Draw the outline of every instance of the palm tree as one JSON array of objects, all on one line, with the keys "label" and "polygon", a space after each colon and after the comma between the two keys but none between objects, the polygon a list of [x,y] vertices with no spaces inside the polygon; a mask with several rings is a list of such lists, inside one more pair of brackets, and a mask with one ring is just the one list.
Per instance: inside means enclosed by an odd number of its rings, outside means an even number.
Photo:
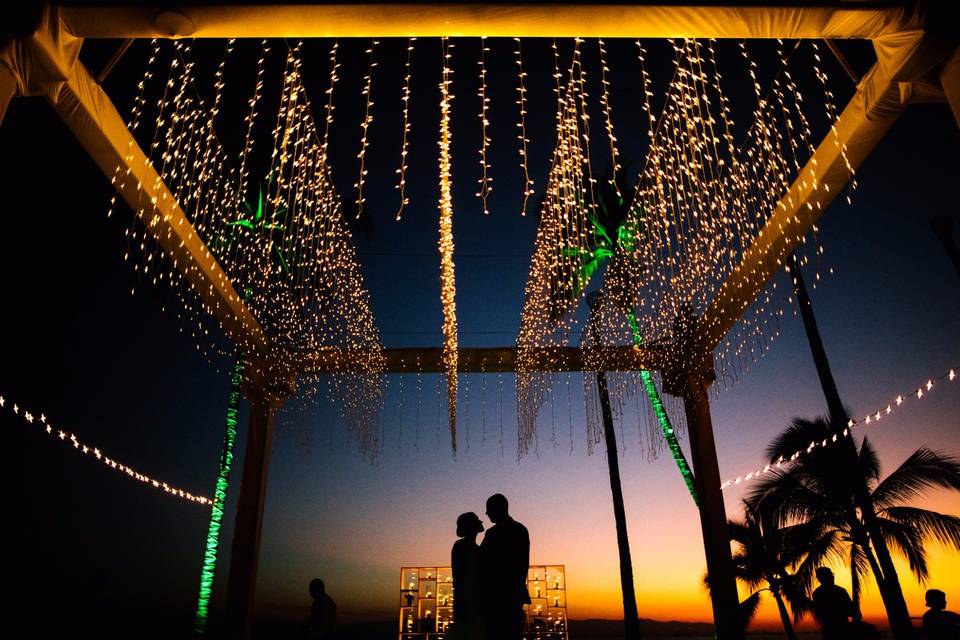
[{"label": "palm tree", "polygon": [[[752,593],[741,605],[744,627],[754,615],[762,592],[767,590],[776,602],[785,634],[789,640],[797,640],[793,623],[798,622],[810,609],[809,582],[803,579],[809,572],[809,567],[816,567],[826,558],[835,553],[835,548],[828,539],[819,535],[815,527],[805,523],[779,527],[775,512],[763,510],[757,505],[745,500],[743,521],[729,520],[730,539],[737,544],[737,550],[733,557],[735,576]],[[796,566],[800,569],[792,575],[787,568]],[[792,620],[787,608],[787,603],[792,613]]]},{"label": "palm tree", "polygon": [[[864,475],[854,475],[852,488],[856,508],[860,509],[867,532],[871,536],[877,561],[882,570],[877,575],[881,594],[895,640],[904,640],[913,636],[912,624],[890,551],[881,530],[875,506],[870,498],[869,491]],[[794,291],[815,366],[827,404],[833,436],[839,437],[848,422],[848,415],[843,405],[830,366],[796,254],[791,252],[788,261]],[[854,440],[844,437],[837,448],[842,452],[836,462],[844,468],[855,469],[858,465],[857,459],[858,455]],[[859,560],[861,567],[864,559],[853,550],[851,557],[851,567]],[[853,586],[855,591],[860,587],[856,581]]]},{"label": "palm tree", "polygon": [[[853,464],[843,448],[837,446],[813,447],[785,470],[773,472],[747,497],[752,506],[776,513],[780,525],[803,523],[818,529],[820,546],[842,551],[851,569],[852,594],[857,610],[863,580],[872,572],[883,597],[889,589],[888,581],[897,579],[885,575],[878,560],[874,541],[857,500],[858,484],[866,484],[875,511],[877,527],[884,544],[907,559],[911,570],[921,585],[929,578],[924,542],[932,540],[960,549],[960,517],[912,506],[908,503],[928,489],[942,488],[960,491],[960,459],[920,446],[892,473],[882,480],[879,460],[871,444],[864,437]],[[834,431],[825,417],[814,420],[796,419],[768,445],[767,453],[772,463],[782,462],[795,451],[806,451],[811,444],[833,438]],[[810,565],[797,570],[800,582],[809,584],[816,566]]]}]

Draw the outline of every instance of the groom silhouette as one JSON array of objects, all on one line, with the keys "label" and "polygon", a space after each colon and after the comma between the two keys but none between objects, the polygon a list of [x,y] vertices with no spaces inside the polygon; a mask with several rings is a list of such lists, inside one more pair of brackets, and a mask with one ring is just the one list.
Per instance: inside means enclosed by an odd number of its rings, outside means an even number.
[{"label": "groom silhouette", "polygon": [[492,640],[521,640],[525,618],[523,605],[531,603],[526,585],[529,562],[529,536],[527,528],[509,516],[507,498],[501,494],[495,494],[486,501],[486,514],[494,525],[487,530],[480,547],[481,567],[483,582],[483,589],[488,637]]}]

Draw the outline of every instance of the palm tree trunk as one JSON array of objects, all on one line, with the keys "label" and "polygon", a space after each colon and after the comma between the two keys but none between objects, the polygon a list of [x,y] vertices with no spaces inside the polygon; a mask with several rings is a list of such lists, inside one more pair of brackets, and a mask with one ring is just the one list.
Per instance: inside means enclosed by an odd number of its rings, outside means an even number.
[{"label": "palm tree trunk", "polygon": [[[880,590],[882,599],[885,591],[885,587],[887,580],[883,573],[876,557],[872,549],[869,544],[860,547],[861,548],[869,563],[874,574]],[[859,620],[860,612],[860,604],[858,599],[855,603]]]},{"label": "palm tree trunk", "polygon": [[[866,482],[859,470],[859,464],[850,464],[850,471],[854,473],[853,482],[856,502],[876,551],[882,574],[877,574],[878,584],[895,640],[904,640],[913,637],[913,631],[905,601],[889,551],[880,533],[875,510]],[[793,286],[816,368],[828,406],[831,427],[836,431],[842,431],[847,423],[848,417],[840,399],[839,393],[828,361],[810,301],[795,254],[790,254],[788,261]],[[842,438],[843,445],[854,462],[857,458],[857,451],[852,438]]]},{"label": "palm tree trunk", "polygon": [[783,625],[785,634],[788,640],[797,640],[796,634],[793,627],[791,619],[781,595],[775,591],[771,591],[776,601],[782,624]]},{"label": "palm tree trunk", "polygon": [[221,451],[215,488],[201,573],[200,588],[195,616],[194,633],[198,636],[206,636],[209,614],[209,604],[212,593],[218,553],[221,537],[222,523],[229,481],[233,465],[239,410],[246,357],[241,352],[236,361],[231,377],[231,389],[228,398],[226,429]]},{"label": "palm tree trunk", "polygon": [[[618,462],[618,452],[612,416],[607,379],[605,371],[598,371],[597,376],[598,390],[603,422],[607,458],[614,512],[620,565],[620,572],[624,617],[625,640],[640,640],[639,618],[637,609],[630,550],[622,488]],[[588,326],[592,338],[597,341],[595,317],[599,296],[587,297],[591,308]]]},{"label": "palm tree trunk", "polygon": [[607,459],[613,502],[619,555],[624,617],[625,640],[640,640],[640,629],[633,578],[632,563],[629,544],[621,482],[618,464],[618,453],[610,405],[609,395],[605,371],[597,372],[598,387],[603,418]]}]

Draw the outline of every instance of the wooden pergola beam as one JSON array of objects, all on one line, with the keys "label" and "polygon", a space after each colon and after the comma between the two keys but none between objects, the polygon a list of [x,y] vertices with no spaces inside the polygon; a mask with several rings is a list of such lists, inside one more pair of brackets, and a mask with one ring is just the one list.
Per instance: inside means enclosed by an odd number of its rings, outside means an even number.
[{"label": "wooden pergola beam", "polygon": [[[667,361],[662,348],[624,346],[582,349],[573,347],[559,347],[530,349],[527,353],[533,371],[553,372],[592,371],[591,363],[601,362],[606,371],[661,370]],[[288,359],[299,373],[346,373],[362,371],[369,358],[369,352],[327,349],[309,356],[294,356]],[[442,348],[394,348],[382,350],[386,361],[384,373],[443,373]],[[462,373],[501,372],[516,372],[517,349],[513,347],[498,348],[459,348],[458,371]]]},{"label": "wooden pergola beam", "polygon": [[834,2],[808,7],[786,2],[771,2],[766,6],[682,6],[655,3],[617,4],[548,4],[438,3],[411,4],[393,3],[320,4],[218,4],[182,7],[172,12],[146,6],[71,6],[62,8],[63,19],[73,34],[87,38],[150,38],[157,37],[244,38],[291,37],[406,37],[410,36],[493,37],[592,37],[659,38],[690,37],[739,38],[851,38],[872,39],[902,29],[912,14],[894,4],[871,2]]},{"label": "wooden pergola beam", "polygon": [[238,347],[252,354],[265,354],[268,349],[268,341],[260,326],[236,292],[229,278],[189,221],[173,195],[133,137],[110,99],[78,60],[71,67],[66,78],[48,98],[53,108],[108,179],[115,180],[115,187],[186,280],[190,283],[211,314],[218,320],[224,331]]}]

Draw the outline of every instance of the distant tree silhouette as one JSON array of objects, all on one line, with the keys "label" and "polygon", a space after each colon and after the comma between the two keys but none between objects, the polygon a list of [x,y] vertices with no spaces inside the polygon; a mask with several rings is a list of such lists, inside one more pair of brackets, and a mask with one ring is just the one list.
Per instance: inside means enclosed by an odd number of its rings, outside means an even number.
[{"label": "distant tree silhouette", "polygon": [[[789,640],[797,640],[793,624],[810,611],[809,583],[789,571],[789,567],[799,566],[806,576],[808,567],[818,567],[824,559],[835,551],[831,544],[824,545],[815,525],[804,523],[780,527],[775,514],[770,511],[761,511],[758,505],[745,501],[743,520],[729,520],[730,538],[738,546],[733,558],[735,575],[742,584],[753,592],[741,605],[744,627],[755,614],[762,591],[768,591],[776,602],[785,634]],[[787,608],[788,603],[792,614],[792,620]]]}]

